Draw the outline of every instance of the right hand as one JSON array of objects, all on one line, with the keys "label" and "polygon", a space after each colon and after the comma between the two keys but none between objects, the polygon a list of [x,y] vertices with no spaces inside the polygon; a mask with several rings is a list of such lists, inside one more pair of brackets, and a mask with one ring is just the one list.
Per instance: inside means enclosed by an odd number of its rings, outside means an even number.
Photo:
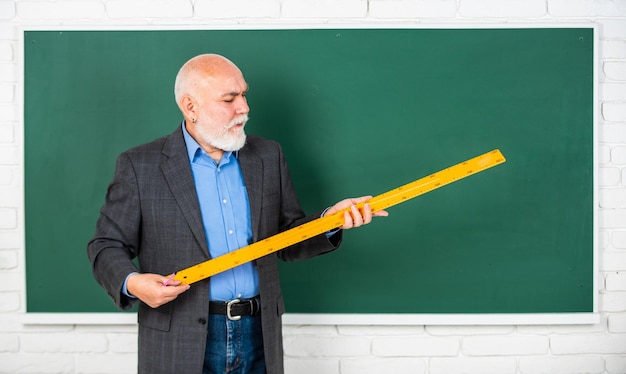
[{"label": "right hand", "polygon": [[165,304],[177,298],[177,296],[190,289],[190,285],[184,284],[177,280],[171,280],[167,286],[163,286],[168,277],[157,274],[146,273],[142,274],[137,273],[130,276],[127,282],[127,289],[130,294],[133,295],[151,307],[156,308]]}]

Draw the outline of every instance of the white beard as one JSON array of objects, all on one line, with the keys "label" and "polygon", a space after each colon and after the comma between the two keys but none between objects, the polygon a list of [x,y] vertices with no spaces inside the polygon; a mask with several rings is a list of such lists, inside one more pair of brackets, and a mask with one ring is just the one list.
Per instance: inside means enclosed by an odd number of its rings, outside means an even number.
[{"label": "white beard", "polygon": [[[248,120],[247,114],[244,114],[234,119],[221,131],[216,131],[206,130],[217,127],[209,120],[202,124],[198,123],[197,126],[197,130],[204,141],[213,147],[226,151],[236,151],[240,149],[245,145],[246,139],[246,135],[244,130],[245,124]],[[229,133],[232,127],[238,124],[243,124],[243,126],[234,134]]]}]

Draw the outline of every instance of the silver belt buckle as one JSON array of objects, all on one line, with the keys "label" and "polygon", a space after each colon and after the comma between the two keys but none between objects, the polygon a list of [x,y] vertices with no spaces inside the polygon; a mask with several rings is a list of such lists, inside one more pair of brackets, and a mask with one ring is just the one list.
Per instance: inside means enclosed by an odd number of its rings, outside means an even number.
[{"label": "silver belt buckle", "polygon": [[226,306],[227,308],[226,314],[228,319],[232,321],[236,321],[241,319],[241,316],[232,316],[231,311],[232,305],[239,303],[240,303],[240,299],[236,299],[229,301]]}]

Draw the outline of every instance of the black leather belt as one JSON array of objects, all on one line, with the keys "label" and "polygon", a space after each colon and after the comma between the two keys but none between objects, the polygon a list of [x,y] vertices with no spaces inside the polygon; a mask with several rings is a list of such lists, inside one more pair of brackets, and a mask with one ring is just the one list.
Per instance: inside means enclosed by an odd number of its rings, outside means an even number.
[{"label": "black leather belt", "polygon": [[236,299],[226,302],[214,301],[210,301],[209,308],[209,314],[215,314],[226,315],[228,319],[235,321],[241,319],[242,316],[252,316],[257,315],[260,311],[260,301],[258,295],[257,297],[248,299]]}]

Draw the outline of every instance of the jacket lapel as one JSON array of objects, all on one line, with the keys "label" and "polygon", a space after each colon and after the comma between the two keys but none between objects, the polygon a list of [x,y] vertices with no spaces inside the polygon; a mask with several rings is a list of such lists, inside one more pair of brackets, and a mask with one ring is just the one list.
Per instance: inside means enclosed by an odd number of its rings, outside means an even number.
[{"label": "jacket lapel", "polygon": [[162,151],[166,157],[161,166],[161,168],[169,187],[179,206],[186,221],[199,245],[203,250],[205,258],[208,258],[208,247],[205,235],[196,191],[183,136],[180,126],[174,133],[166,138]]},{"label": "jacket lapel", "polygon": [[245,147],[240,150],[238,159],[245,183],[248,195],[253,236],[253,242],[257,241],[259,237],[259,227],[261,215],[261,210],[263,194],[263,163],[262,159],[253,152],[247,144]]}]

